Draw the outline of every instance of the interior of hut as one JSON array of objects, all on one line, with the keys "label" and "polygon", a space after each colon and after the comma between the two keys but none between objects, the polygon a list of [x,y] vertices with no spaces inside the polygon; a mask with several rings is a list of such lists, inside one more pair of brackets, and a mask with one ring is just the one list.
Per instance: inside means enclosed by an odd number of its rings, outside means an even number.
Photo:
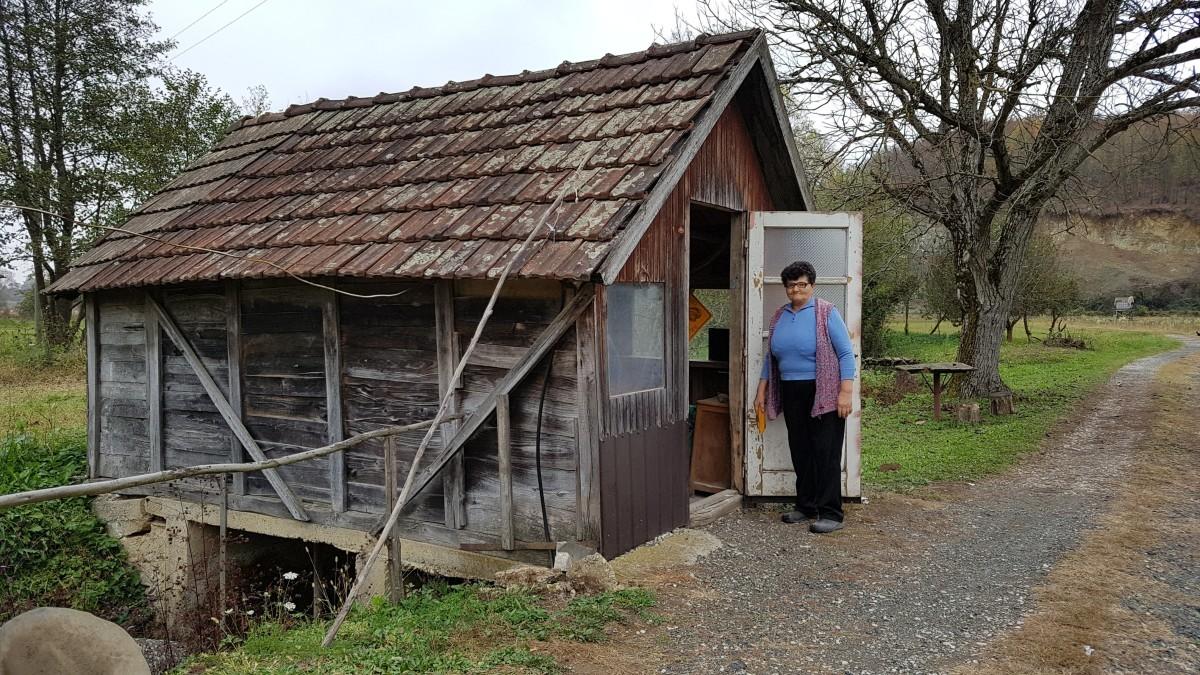
[{"label": "interior of hut", "polygon": [[688,381],[692,456],[690,481],[695,497],[716,493],[731,487],[731,438],[729,421],[731,382],[731,365],[737,367],[737,356],[731,360],[730,343],[731,329],[736,329],[738,317],[732,316],[731,245],[736,213],[692,203],[689,215],[689,355]]}]

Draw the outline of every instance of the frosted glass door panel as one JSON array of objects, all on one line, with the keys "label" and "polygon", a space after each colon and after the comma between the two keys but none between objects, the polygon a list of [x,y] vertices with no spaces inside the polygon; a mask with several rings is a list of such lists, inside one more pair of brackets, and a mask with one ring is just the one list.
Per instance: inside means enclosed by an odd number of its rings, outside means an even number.
[{"label": "frosted glass door panel", "polygon": [[847,234],[846,229],[766,228],[764,235],[764,271],[767,276],[777,276],[784,267],[798,260],[806,261],[813,265],[818,277],[843,277],[847,275],[848,260],[847,255]]}]

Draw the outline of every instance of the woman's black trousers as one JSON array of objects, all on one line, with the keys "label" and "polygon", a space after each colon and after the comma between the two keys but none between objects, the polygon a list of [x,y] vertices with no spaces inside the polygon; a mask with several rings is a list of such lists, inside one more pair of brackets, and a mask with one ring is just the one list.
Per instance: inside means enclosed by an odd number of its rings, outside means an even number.
[{"label": "woman's black trousers", "polygon": [[797,483],[797,510],[809,516],[842,521],[844,517],[842,508],[840,484],[841,476],[841,459],[845,428],[845,421],[835,410],[814,418],[811,414],[815,393],[815,380],[786,380],[781,382],[780,400],[788,432],[788,440]]}]

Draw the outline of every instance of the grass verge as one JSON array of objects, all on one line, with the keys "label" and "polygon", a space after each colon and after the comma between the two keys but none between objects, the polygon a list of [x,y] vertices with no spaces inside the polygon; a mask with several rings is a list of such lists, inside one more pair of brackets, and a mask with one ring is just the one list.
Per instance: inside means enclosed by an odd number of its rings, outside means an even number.
[{"label": "grass verge", "polygon": [[[107,534],[90,509],[90,499],[81,498],[30,505],[0,512],[0,622],[36,606],[65,606],[92,612],[132,628],[149,619],[144,592],[118,543]],[[0,494],[75,483],[86,477],[86,401],[83,352],[77,345],[51,354],[49,358],[37,351],[32,326],[28,321],[0,318]]]},{"label": "grass verge", "polygon": [[606,625],[634,620],[654,620],[648,609],[655,603],[652,594],[642,589],[625,589],[577,598],[554,610],[533,595],[473,584],[454,586],[435,584],[418,590],[396,605],[376,597],[369,606],[354,609],[330,650],[319,646],[328,623],[286,618],[256,625],[242,644],[228,651],[191,657],[177,672],[219,675],[238,673],[398,673],[472,673],[495,672],[520,673],[555,673],[561,671],[554,658],[540,647],[553,640],[592,642],[604,639]]},{"label": "grass verge", "polygon": [[[1163,335],[1092,329],[1074,334],[1087,342],[1087,350],[1048,347],[1020,336],[1002,347],[1000,375],[1015,393],[1016,415],[991,417],[983,404],[983,423],[976,425],[958,425],[945,413],[939,423],[932,420],[932,393],[926,388],[895,401],[892,370],[867,370],[863,377],[863,483],[872,488],[904,492],[935,481],[970,480],[1005,469],[1028,451],[1035,449],[1053,424],[1122,366],[1134,360],[1176,347],[1177,341]],[[952,361],[958,345],[958,333],[928,335],[931,325],[915,322],[909,335],[893,329],[888,331],[888,355],[915,358],[924,362]],[[1036,335],[1045,326],[1033,326]]]}]

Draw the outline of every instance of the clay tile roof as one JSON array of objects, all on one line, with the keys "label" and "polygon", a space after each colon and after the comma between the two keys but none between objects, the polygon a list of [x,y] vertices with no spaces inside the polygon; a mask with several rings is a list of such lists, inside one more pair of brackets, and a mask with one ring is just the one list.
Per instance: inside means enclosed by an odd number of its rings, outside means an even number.
[{"label": "clay tile roof", "polygon": [[[72,270],[52,287],[52,292],[91,291],[105,288],[293,274],[337,276],[495,278],[518,244],[561,192],[570,190],[570,198],[549,218],[554,228],[516,273],[521,276],[564,279],[592,279],[719,89],[761,34],[756,30],[652,46],[645,51],[561,64],[551,69],[496,76],[368,97],[326,98],[240,121],[205,155],[133,212],[123,232],[112,232],[77,260]],[[572,174],[585,157],[588,163],[578,175]]]}]

